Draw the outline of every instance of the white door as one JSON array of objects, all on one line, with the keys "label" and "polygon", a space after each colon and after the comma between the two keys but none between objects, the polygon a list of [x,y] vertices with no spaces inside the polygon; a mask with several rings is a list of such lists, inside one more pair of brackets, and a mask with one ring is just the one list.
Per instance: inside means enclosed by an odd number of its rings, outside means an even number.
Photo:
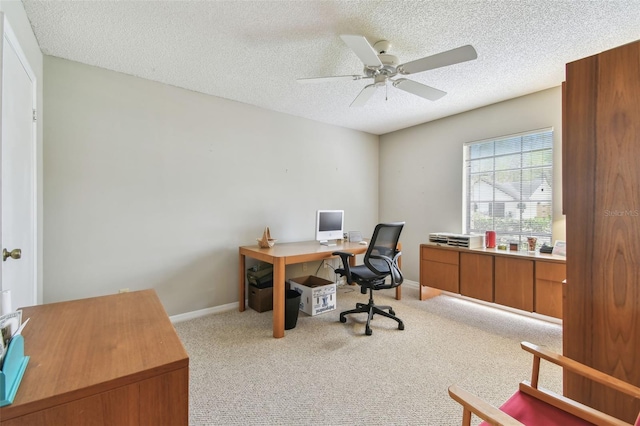
[{"label": "white door", "polygon": [[11,289],[12,309],[37,304],[36,255],[36,174],[35,101],[35,78],[9,25],[0,14],[3,35],[1,51],[2,57],[2,105],[0,145],[1,188],[0,197],[1,203],[0,236],[3,255],[0,286],[2,290]]}]

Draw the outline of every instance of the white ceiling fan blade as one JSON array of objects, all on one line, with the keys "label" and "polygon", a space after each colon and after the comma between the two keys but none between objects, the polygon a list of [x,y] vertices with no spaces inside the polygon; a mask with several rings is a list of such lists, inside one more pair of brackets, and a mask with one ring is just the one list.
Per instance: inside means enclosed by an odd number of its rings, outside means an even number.
[{"label": "white ceiling fan blade", "polygon": [[400,74],[413,74],[429,70],[451,65],[475,59],[477,58],[477,53],[472,45],[466,45],[461,47],[423,58],[399,65],[397,69]]},{"label": "white ceiling fan blade", "polygon": [[394,81],[393,86],[402,90],[432,101],[438,100],[439,99],[446,95],[446,92],[442,91],[415,81],[402,78]]},{"label": "white ceiling fan blade", "polygon": [[350,105],[350,107],[360,107],[364,106],[371,97],[376,90],[377,86],[375,84],[371,84],[364,87],[363,89]]},{"label": "white ceiling fan blade", "polygon": [[350,81],[359,80],[367,77],[358,75],[343,75],[341,76],[332,76],[322,77],[302,78],[296,79],[300,83],[320,83],[332,81]]},{"label": "white ceiling fan blade", "polygon": [[366,39],[364,36],[356,35],[340,35],[341,38],[354,52],[358,56],[365,66],[370,67],[382,67],[382,64],[376,52]]}]

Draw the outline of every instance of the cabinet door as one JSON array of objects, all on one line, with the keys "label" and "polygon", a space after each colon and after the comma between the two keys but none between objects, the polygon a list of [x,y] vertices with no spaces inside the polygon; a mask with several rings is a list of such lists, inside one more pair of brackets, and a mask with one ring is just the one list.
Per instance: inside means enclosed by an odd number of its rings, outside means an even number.
[{"label": "cabinet door", "polygon": [[548,262],[536,261],[535,264],[535,302],[534,306],[535,312],[546,315],[558,318],[562,318],[562,298],[563,286],[562,282],[566,277],[566,266],[563,264]]},{"label": "cabinet door", "polygon": [[493,271],[494,265],[494,257],[489,255],[485,255],[469,253],[460,253],[460,294],[489,302],[494,302],[494,287],[493,289],[494,277]]},{"label": "cabinet door", "polygon": [[455,293],[459,293],[459,278],[458,251],[434,248],[422,247],[421,251],[420,274],[420,285],[427,286]]},{"label": "cabinet door", "polygon": [[510,258],[498,256],[495,259],[495,277],[494,286],[496,303],[527,311],[532,313],[534,302],[533,282],[534,264],[532,260]]}]

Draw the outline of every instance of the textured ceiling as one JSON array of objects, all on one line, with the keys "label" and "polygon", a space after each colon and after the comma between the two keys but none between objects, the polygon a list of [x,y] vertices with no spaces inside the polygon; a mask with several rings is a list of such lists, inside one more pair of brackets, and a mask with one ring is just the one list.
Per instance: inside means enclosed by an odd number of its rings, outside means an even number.
[{"label": "textured ceiling", "polygon": [[[640,0],[612,1],[472,1],[96,1],[44,1],[22,0],[43,53],[301,117],[376,134],[385,133],[559,85],[564,80],[564,64],[640,38]],[[379,89],[363,108],[349,108],[351,103],[368,81],[339,81],[316,84],[299,84],[296,78],[363,73],[361,61],[340,39],[339,34],[357,34],[365,36],[371,44],[381,39],[391,40],[393,53],[403,63],[468,44],[475,46],[479,59],[406,77],[448,92],[446,96],[433,102],[391,87]]]}]

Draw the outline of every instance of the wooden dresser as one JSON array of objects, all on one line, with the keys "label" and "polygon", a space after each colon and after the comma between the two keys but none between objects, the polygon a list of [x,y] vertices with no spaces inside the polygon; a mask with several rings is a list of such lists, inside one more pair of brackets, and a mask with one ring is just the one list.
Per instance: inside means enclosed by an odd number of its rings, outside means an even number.
[{"label": "wooden dresser", "polygon": [[161,425],[188,425],[188,356],[154,290],[140,291],[23,308],[23,319],[31,318],[24,330],[25,354],[31,357],[14,401],[11,405],[0,408],[0,425]]},{"label": "wooden dresser", "polygon": [[420,245],[420,300],[424,299],[423,285],[476,299],[562,319],[563,281],[566,277],[565,261],[563,257],[545,254],[529,254],[525,252],[513,252],[494,249],[471,249],[443,246],[429,243]]}]

